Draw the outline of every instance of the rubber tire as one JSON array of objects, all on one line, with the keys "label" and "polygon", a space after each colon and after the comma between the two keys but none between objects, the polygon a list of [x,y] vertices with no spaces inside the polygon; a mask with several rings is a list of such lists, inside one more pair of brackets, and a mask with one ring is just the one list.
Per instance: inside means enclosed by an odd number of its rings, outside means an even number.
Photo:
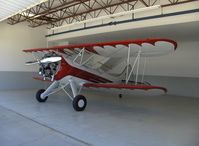
[{"label": "rubber tire", "polygon": [[[77,95],[73,100],[73,106],[74,110],[78,111],[82,111],[86,108],[87,104],[87,102],[86,98],[82,95]],[[84,105],[81,107],[79,107],[78,103],[81,99],[82,100],[84,101]]]},{"label": "rubber tire", "polygon": [[124,95],[120,94],[117,96],[121,99],[123,96]]},{"label": "rubber tire", "polygon": [[48,96],[47,96],[43,99],[42,100],[41,95],[44,91],[45,93],[45,89],[41,89],[39,90],[38,90],[36,94],[36,98],[38,102],[45,102],[48,98]]}]

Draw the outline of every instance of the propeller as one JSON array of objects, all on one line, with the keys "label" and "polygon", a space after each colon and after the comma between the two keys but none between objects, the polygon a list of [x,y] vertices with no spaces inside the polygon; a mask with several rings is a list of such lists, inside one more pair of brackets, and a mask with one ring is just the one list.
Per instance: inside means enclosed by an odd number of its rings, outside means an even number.
[{"label": "propeller", "polygon": [[62,58],[60,57],[46,57],[48,58],[44,58],[40,60],[30,61],[26,62],[25,65],[30,65],[39,64],[52,63],[60,61]]}]

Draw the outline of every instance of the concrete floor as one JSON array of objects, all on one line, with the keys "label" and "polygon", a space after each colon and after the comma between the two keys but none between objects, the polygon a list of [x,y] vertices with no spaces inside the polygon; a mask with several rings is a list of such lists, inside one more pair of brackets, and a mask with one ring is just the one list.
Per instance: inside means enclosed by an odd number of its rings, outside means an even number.
[{"label": "concrete floor", "polygon": [[42,145],[53,146],[57,145],[62,146],[84,146],[88,145],[103,146],[199,146],[199,99],[194,98],[180,97],[168,95],[160,96],[137,96],[133,95],[125,96],[121,99],[118,99],[117,95],[111,94],[106,94],[91,92],[85,92],[84,95],[86,95],[88,100],[88,106],[84,112],[75,112],[72,107],[70,100],[60,93],[49,97],[48,101],[45,103],[38,103],[34,97],[36,90],[22,90],[18,91],[0,91],[0,146],[35,146]]}]

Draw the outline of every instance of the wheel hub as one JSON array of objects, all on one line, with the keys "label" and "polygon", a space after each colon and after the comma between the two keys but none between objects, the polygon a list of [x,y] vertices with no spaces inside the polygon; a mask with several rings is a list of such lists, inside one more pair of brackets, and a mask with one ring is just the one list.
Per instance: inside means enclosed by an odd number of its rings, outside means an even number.
[{"label": "wheel hub", "polygon": [[78,105],[81,109],[84,105],[84,99],[83,101],[82,99],[78,101]]}]

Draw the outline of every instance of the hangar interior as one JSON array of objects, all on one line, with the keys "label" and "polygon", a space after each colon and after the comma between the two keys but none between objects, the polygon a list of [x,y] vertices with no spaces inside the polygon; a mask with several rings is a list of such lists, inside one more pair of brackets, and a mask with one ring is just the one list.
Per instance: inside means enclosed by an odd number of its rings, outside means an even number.
[{"label": "hangar interior", "polygon": [[[63,145],[94,145],[105,146],[109,145],[126,146],[158,146],[162,145],[167,146],[199,146],[199,66],[198,62],[199,46],[199,0],[58,0],[28,1],[18,0],[15,2],[5,2],[1,1],[2,5],[0,8],[6,12],[10,12],[9,16],[4,16],[4,11],[0,12],[0,106],[0,145],[4,146]],[[126,92],[121,99],[117,97],[119,93],[115,92],[85,89],[81,92],[87,97],[88,104],[85,110],[81,112],[76,112],[72,107],[71,102],[62,91],[50,96],[48,100],[44,103],[38,103],[35,98],[35,94],[38,89],[46,88],[50,85],[49,82],[45,82],[34,80],[33,77],[38,75],[38,66],[25,66],[25,62],[35,59],[32,55],[25,53],[21,50],[35,48],[43,48],[61,45],[70,45],[86,43],[106,42],[108,41],[145,39],[147,38],[165,38],[175,40],[178,45],[176,51],[169,55],[148,58],[146,63],[145,80],[155,85],[166,87],[168,90],[167,94],[154,95],[149,92],[142,94],[137,94],[134,90]],[[123,12],[132,11],[127,14]],[[113,14],[121,14],[117,16]]]}]

